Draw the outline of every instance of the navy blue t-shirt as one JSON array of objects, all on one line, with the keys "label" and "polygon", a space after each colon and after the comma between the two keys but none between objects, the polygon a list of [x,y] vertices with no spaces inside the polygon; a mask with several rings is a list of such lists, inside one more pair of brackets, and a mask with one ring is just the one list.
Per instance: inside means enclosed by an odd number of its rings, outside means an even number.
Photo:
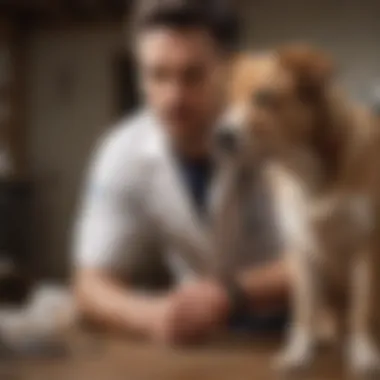
[{"label": "navy blue t-shirt", "polygon": [[207,211],[207,204],[208,192],[212,178],[213,172],[213,167],[212,160],[208,157],[196,159],[190,159],[179,156],[178,160],[181,172],[192,199],[197,210],[202,217],[204,217]]}]

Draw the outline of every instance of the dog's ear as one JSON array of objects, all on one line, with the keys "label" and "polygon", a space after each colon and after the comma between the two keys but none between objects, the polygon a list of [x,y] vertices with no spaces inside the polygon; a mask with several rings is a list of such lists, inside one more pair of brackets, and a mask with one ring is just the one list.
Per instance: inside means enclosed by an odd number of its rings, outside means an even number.
[{"label": "dog's ear", "polygon": [[314,97],[320,95],[322,90],[323,90],[333,76],[335,71],[335,65],[329,56],[323,52],[315,48],[305,45],[291,45],[278,49],[278,54],[281,65],[292,72],[295,77],[300,94],[306,100],[313,100]]},{"label": "dog's ear", "polygon": [[335,73],[335,65],[331,58],[323,52],[315,48],[305,45],[291,45],[278,50],[280,62],[285,68],[291,72],[295,79],[297,91],[301,100],[313,106],[316,112],[315,126],[312,129],[312,142],[321,159],[323,164],[324,162],[326,178],[334,178],[342,163],[341,157],[345,148],[345,136],[342,132],[344,129],[340,127],[341,120],[336,120],[336,106],[332,106],[331,91],[328,89]]}]

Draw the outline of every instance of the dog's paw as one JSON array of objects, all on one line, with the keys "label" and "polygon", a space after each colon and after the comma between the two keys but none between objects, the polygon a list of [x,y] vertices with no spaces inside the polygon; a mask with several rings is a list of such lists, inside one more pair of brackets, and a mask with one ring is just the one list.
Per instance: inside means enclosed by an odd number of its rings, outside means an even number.
[{"label": "dog's paw", "polygon": [[374,343],[368,338],[359,337],[361,338],[355,338],[350,342],[349,349],[348,357],[349,369],[351,370],[352,374],[356,376],[360,379],[374,379],[372,378],[380,379],[380,353],[377,349]]},{"label": "dog's paw", "polygon": [[314,360],[315,352],[314,341],[308,335],[304,334],[296,333],[290,340],[284,350],[275,358],[274,365],[276,370],[281,372],[288,373],[303,371],[309,368]]},{"label": "dog's paw", "polygon": [[335,345],[339,342],[340,334],[336,321],[329,313],[325,313],[318,316],[319,320],[318,325],[316,329],[316,342],[318,349],[323,349],[327,347],[331,347]]}]

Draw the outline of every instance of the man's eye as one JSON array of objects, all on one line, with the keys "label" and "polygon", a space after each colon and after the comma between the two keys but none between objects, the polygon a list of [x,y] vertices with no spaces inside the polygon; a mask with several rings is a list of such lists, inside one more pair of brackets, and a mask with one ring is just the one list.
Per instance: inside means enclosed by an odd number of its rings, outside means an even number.
[{"label": "man's eye", "polygon": [[266,90],[262,90],[264,91],[256,92],[253,96],[253,100],[255,104],[261,107],[275,108],[278,105],[279,101],[278,97],[273,92]]}]

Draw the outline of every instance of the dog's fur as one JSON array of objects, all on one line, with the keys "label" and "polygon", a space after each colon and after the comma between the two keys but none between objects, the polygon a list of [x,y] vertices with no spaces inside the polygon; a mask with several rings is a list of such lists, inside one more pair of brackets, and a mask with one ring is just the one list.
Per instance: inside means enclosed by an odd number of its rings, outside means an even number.
[{"label": "dog's fur", "polygon": [[[231,66],[230,109],[216,134],[232,134],[235,140],[232,151],[221,153],[235,171],[249,168],[251,164],[259,162],[272,191],[284,250],[292,271],[293,283],[293,321],[285,351],[279,360],[282,367],[289,368],[298,367],[308,363],[313,357],[318,322],[315,317],[326,304],[327,295],[350,295],[349,362],[354,370],[366,372],[380,369],[380,359],[371,338],[371,324],[373,316],[375,277],[373,271],[378,254],[375,240],[379,206],[380,130],[370,112],[349,100],[335,85],[333,64],[325,54],[315,49],[304,46],[290,46],[276,51],[237,57]],[[335,309],[344,310],[344,304],[338,304],[334,298]]]}]

